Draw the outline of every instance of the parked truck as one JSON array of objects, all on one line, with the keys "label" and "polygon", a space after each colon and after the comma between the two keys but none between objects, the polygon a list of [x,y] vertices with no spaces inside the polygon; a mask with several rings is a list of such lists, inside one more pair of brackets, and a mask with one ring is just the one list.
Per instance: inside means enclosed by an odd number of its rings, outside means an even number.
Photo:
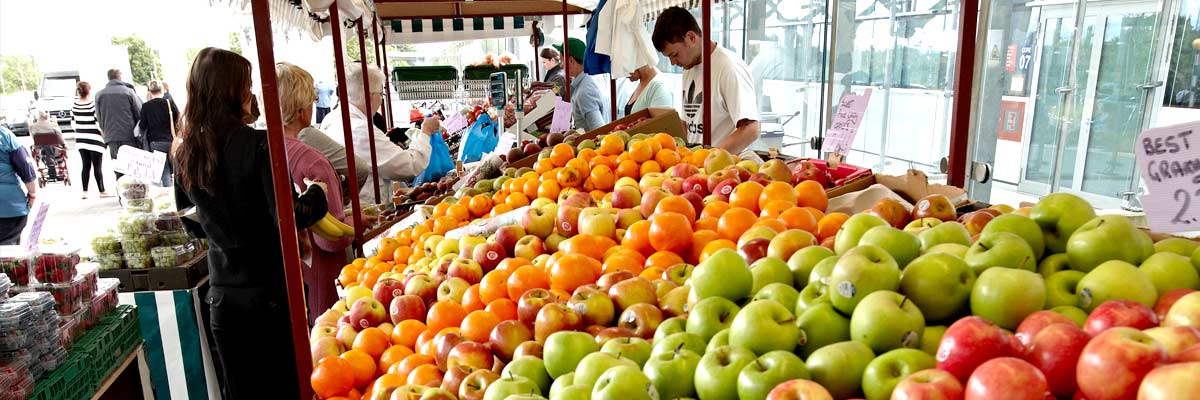
[{"label": "parked truck", "polygon": [[70,64],[64,65],[49,62],[41,68],[43,76],[38,90],[34,94],[35,100],[31,114],[36,116],[38,111],[46,111],[65,133],[74,131],[71,122],[73,103],[78,98],[76,89],[78,81],[88,81],[91,85],[93,94],[102,89],[108,81],[107,71],[114,68],[121,70],[123,79],[129,81],[132,77],[128,56],[127,47],[122,45],[113,45],[83,51],[88,54],[73,54],[74,65]]}]

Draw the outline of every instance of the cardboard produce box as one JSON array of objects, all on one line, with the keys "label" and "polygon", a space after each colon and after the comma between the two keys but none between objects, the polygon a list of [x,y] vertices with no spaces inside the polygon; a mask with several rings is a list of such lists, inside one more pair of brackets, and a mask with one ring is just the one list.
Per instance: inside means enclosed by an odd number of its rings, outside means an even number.
[{"label": "cardboard produce box", "polygon": [[852,214],[868,209],[882,198],[891,198],[899,200],[906,208],[911,210],[912,205],[925,196],[933,194],[941,194],[947,197],[956,208],[971,203],[964,189],[940,184],[930,184],[927,177],[923,172],[911,169],[904,175],[873,174],[862,177],[859,181],[845,186],[848,190],[860,186],[860,188],[836,195],[830,195],[829,212],[841,212]]}]

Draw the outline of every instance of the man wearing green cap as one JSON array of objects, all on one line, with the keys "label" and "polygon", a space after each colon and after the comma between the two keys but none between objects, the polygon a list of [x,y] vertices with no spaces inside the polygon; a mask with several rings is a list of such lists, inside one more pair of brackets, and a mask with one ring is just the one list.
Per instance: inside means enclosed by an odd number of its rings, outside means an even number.
[{"label": "man wearing green cap", "polygon": [[565,55],[564,60],[567,66],[570,87],[572,110],[572,116],[576,127],[589,131],[599,128],[611,121],[609,99],[607,93],[601,90],[590,75],[583,73],[583,60],[585,56],[586,46],[584,42],[575,38],[570,38],[567,43],[566,50],[560,45],[553,46]]}]

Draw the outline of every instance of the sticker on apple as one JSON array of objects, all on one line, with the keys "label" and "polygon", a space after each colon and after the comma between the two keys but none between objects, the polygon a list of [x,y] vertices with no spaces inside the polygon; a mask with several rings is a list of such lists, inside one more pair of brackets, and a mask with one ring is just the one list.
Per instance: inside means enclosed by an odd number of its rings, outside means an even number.
[{"label": "sticker on apple", "polygon": [[488,251],[486,255],[486,256],[489,261],[494,261],[498,259],[499,257],[498,253],[494,251]]},{"label": "sticker on apple", "polygon": [[1086,309],[1090,306],[1093,300],[1093,296],[1091,292],[1090,288],[1085,288],[1080,291],[1080,295],[1081,299],[1080,304],[1081,307]]},{"label": "sticker on apple", "polygon": [[570,228],[572,228],[570,223],[566,221],[561,222],[561,227],[564,232],[569,232],[573,229]]},{"label": "sticker on apple", "polygon": [[907,348],[918,348],[920,345],[920,339],[915,331],[909,331],[903,336],[901,346]]},{"label": "sticker on apple", "polygon": [[853,282],[847,281],[843,281],[838,284],[838,293],[845,297],[850,298],[854,297],[857,291],[856,287]]}]

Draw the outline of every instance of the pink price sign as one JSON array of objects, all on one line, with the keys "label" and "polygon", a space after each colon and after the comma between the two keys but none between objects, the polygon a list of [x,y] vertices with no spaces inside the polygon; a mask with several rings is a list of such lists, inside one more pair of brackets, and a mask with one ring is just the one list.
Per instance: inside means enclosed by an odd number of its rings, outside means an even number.
[{"label": "pink price sign", "polygon": [[1156,231],[1167,232],[1200,231],[1200,207],[1191,207],[1200,204],[1200,121],[1146,130],[1137,136],[1134,150],[1137,163],[1148,193],[1140,198],[1150,227]]},{"label": "pink price sign", "polygon": [[841,99],[830,126],[826,132],[821,151],[827,153],[846,155],[850,150],[870,100],[871,90],[867,89],[864,94],[846,93]]},{"label": "pink price sign", "polygon": [[558,132],[565,132],[571,129],[572,107],[571,102],[565,102],[561,100],[557,100],[555,104],[550,130],[551,133]]}]

